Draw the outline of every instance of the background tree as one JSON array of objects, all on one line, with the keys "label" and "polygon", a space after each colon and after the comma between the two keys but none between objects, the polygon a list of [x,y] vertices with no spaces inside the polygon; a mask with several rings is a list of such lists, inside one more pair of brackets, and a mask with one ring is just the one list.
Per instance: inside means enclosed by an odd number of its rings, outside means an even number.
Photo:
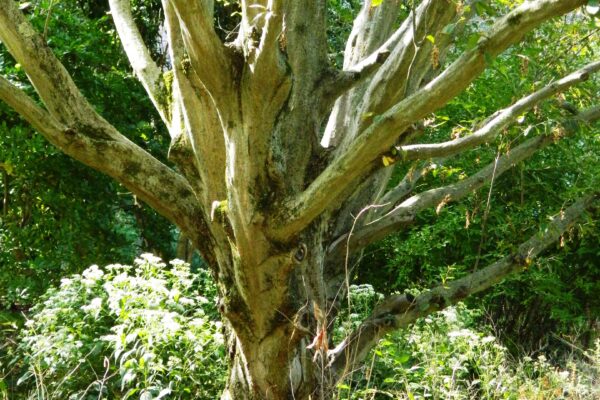
[{"label": "background tree", "polygon": [[[417,192],[415,183],[432,168],[428,160],[454,156],[490,141],[536,104],[585,80],[600,68],[600,62],[593,62],[555,82],[546,81],[527,95],[492,114],[484,110],[469,134],[446,142],[429,141],[436,126],[427,117],[457,96],[501,54],[546,21],[571,12],[586,2],[582,0],[547,0],[504,5],[503,15],[491,20],[480,18],[475,11],[490,8],[483,2],[422,1],[409,10],[399,1],[367,1],[357,16],[347,42],[341,70],[329,65],[326,2],[260,1],[242,2],[239,29],[234,37],[219,35],[215,29],[213,1],[163,1],[169,61],[157,65],[134,22],[129,2],[111,0],[111,12],[129,60],[171,136],[169,156],[177,168],[171,168],[123,135],[91,106],[48,45],[45,34],[37,32],[11,0],[0,0],[0,39],[30,79],[44,107],[9,79],[0,78],[0,97],[64,153],[116,179],[139,198],[174,223],[192,240],[212,270],[222,300],[218,307],[229,328],[230,378],[222,398],[327,398],[331,387],[359,364],[383,334],[501,281],[507,274],[527,268],[535,256],[561,237],[579,216],[596,205],[597,192],[584,194],[556,215],[543,230],[486,267],[476,262],[471,273],[416,296],[391,294],[358,328],[334,348],[327,335],[348,287],[352,263],[362,248],[413,222],[420,211],[435,207],[437,211],[481,188],[541,148],[585,128],[600,117],[600,108],[582,97],[583,111],[561,122],[548,118],[548,129],[529,139],[519,138],[499,152],[492,163],[455,182]],[[392,165],[405,166],[417,162],[396,185],[390,181]],[[397,24],[399,14],[408,15]]]}]

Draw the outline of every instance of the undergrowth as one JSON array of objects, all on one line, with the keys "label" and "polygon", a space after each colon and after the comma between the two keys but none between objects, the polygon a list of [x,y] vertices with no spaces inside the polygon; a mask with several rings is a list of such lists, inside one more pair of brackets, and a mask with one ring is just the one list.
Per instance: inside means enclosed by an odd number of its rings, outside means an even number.
[{"label": "undergrowth", "polygon": [[[4,336],[0,348],[0,400],[15,399],[214,399],[219,397],[227,375],[225,351],[218,314],[215,308],[216,290],[205,270],[192,274],[187,264],[176,260],[167,265],[154,256],[147,254],[137,259],[134,266],[110,265],[103,269],[93,266],[78,275],[64,279],[58,288],[50,290],[33,310],[20,334],[13,322],[0,325]],[[336,398],[352,400],[366,399],[572,399],[581,400],[600,399],[600,340],[589,350],[578,350],[561,360],[549,360],[543,355],[514,359],[488,327],[478,325],[480,311],[469,309],[462,303],[420,320],[410,328],[388,336],[380,342],[363,368],[348,374],[338,386]],[[356,327],[382,297],[367,285],[351,286],[352,312],[343,311],[333,337],[339,339]]]}]

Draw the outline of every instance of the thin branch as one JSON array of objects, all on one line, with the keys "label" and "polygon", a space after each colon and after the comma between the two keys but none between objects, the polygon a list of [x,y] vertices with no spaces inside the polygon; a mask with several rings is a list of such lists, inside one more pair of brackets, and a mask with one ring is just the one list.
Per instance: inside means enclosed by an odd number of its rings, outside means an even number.
[{"label": "thin branch", "polygon": [[579,120],[590,123],[594,122],[600,119],[600,105],[596,105],[596,106],[591,107],[579,113],[577,117]]},{"label": "thin branch", "polygon": [[340,201],[339,196],[369,169],[368,167],[399,140],[398,134],[403,132],[414,122],[441,107],[465,88],[486,68],[486,59],[494,57],[511,45],[520,41],[524,35],[549,18],[564,14],[585,3],[585,0],[544,0],[533,2],[526,2],[495,23],[489,32],[481,38],[475,48],[466,52],[438,77],[417,92],[374,119],[373,123],[353,143],[346,151],[335,159],[309,186],[306,190],[284,204],[279,214],[271,224],[271,236],[275,238],[283,238],[292,236],[303,229],[325,210]]},{"label": "thin branch", "polygon": [[131,65],[165,124],[169,126],[171,121],[171,117],[168,105],[170,101],[161,71],[157,65],[153,60],[134,21],[129,0],[109,0],[112,17],[123,46]]},{"label": "thin branch", "polygon": [[386,298],[380,306],[376,307],[371,316],[333,350],[329,352],[330,365],[340,380],[345,372],[351,370],[363,361],[370,351],[385,334],[408,326],[418,319],[451,305],[473,294],[484,290],[500,282],[509,275],[521,271],[531,265],[533,259],[559,239],[586,211],[598,207],[600,192],[595,192],[578,200],[571,206],[554,217],[544,229],[519,246],[514,253],[490,265],[463,278],[436,287],[414,298],[406,295],[393,295]]},{"label": "thin branch", "polygon": [[491,163],[472,176],[450,185],[429,190],[415,195],[405,200],[383,216],[355,231],[349,240],[336,240],[329,251],[334,257],[342,251],[341,247],[346,243],[351,246],[352,252],[355,252],[413,222],[417,213],[427,208],[438,206],[459,200],[488,183],[494,175],[494,167],[496,167],[496,176],[500,176],[514,165],[529,157],[536,151],[552,142],[554,137],[547,135],[530,139],[499,158],[497,163]]},{"label": "thin branch", "polygon": [[8,214],[10,202],[10,177],[6,168],[3,164],[0,164],[0,168],[2,171],[2,180],[4,192],[3,193],[2,214],[5,219]]},{"label": "thin branch", "polygon": [[381,203],[387,203],[391,206],[378,210],[377,214],[381,215],[388,212],[397,204],[412,192],[415,186],[418,182],[421,179],[436,168],[438,164],[444,163],[445,158],[431,160],[421,167],[414,170],[409,171],[405,176],[398,184],[383,195],[380,200]]},{"label": "thin branch", "polygon": [[[392,233],[403,227],[411,225],[417,214],[426,208],[435,207],[442,207],[451,202],[456,202],[490,182],[494,177],[498,177],[514,166],[528,158],[538,150],[561,138],[562,136],[545,135],[529,139],[485,167],[475,174],[456,183],[442,187],[431,189],[413,196],[397,204],[397,202],[403,199],[412,186],[412,181],[418,179],[433,167],[430,163],[414,173],[410,174],[395,188],[382,197],[381,203],[389,204],[376,214],[380,216],[353,232],[348,239],[349,233],[339,236],[330,246],[328,252],[328,259],[340,258],[345,250],[344,245],[350,246],[350,253],[354,253]],[[569,119],[564,121],[561,128],[563,136],[573,134],[576,130],[579,123],[590,124],[600,119],[600,106],[594,106]]]},{"label": "thin branch", "polygon": [[588,79],[591,74],[600,70],[600,61],[596,61],[561,79],[548,85],[541,89],[523,98],[512,105],[494,114],[485,124],[470,135],[454,140],[441,143],[429,144],[420,144],[401,146],[398,149],[397,159],[412,160],[451,156],[489,141],[526,111],[542,101],[557,93],[561,92],[573,85]]}]

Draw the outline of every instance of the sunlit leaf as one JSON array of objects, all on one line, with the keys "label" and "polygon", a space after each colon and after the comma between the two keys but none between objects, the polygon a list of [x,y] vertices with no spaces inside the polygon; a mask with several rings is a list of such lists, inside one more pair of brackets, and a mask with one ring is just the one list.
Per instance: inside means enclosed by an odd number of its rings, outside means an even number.
[{"label": "sunlit leaf", "polygon": [[467,42],[466,49],[469,50],[473,49],[477,44],[481,35],[477,32],[475,32],[468,36]]},{"label": "sunlit leaf", "polygon": [[395,158],[390,156],[385,155],[383,156],[382,157],[382,162],[385,167],[392,165],[395,162]]}]

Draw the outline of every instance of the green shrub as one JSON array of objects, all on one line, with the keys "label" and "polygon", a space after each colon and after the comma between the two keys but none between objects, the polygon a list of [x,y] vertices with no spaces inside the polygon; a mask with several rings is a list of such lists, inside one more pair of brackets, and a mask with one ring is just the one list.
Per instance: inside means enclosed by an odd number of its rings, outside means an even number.
[{"label": "green shrub", "polygon": [[[600,398],[600,340],[596,341],[594,349],[572,355],[571,360],[560,368],[552,364],[542,355],[515,360],[497,338],[490,334],[491,329],[477,325],[481,311],[470,310],[462,302],[455,306],[421,319],[409,328],[387,336],[372,353],[370,361],[362,370],[349,373],[346,380],[339,386],[338,398],[343,399],[508,399],[591,399]],[[351,286],[352,312],[343,311],[346,321],[337,328],[336,335],[342,336],[370,311],[370,306],[382,296],[366,285]]]},{"label": "green shrub", "polygon": [[226,370],[222,363],[225,353],[215,303],[216,291],[204,271],[191,273],[188,265],[180,261],[172,261],[169,266],[150,254],[143,254],[132,266],[110,265],[103,270],[96,266],[90,267],[81,274],[63,280],[59,288],[48,291],[34,310],[26,325],[17,351],[19,355],[15,363],[24,370],[16,386],[24,398],[89,399],[113,399],[117,398],[154,399],[160,398],[203,399],[217,398],[223,386]]}]

